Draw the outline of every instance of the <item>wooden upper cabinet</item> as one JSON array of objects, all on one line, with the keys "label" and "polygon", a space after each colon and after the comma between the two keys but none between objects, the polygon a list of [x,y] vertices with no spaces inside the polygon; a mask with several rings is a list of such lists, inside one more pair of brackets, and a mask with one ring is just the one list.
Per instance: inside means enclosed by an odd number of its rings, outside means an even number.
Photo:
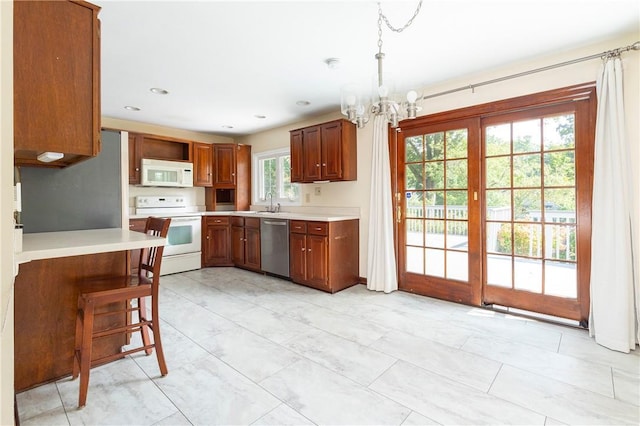
[{"label": "wooden upper cabinet", "polygon": [[214,147],[214,186],[219,187],[234,187],[236,183],[236,144],[216,144]]},{"label": "wooden upper cabinet", "polygon": [[142,135],[133,133],[129,133],[128,138],[128,154],[129,184],[136,185],[141,183],[141,169],[142,147]]},{"label": "wooden upper cabinet", "polygon": [[162,136],[143,134],[142,139],[141,158],[175,161],[193,162],[193,155],[192,148],[193,144],[191,141]]},{"label": "wooden upper cabinet", "polygon": [[290,133],[290,138],[291,174],[291,182],[304,182],[303,149],[303,134],[302,130],[295,130]]},{"label": "wooden upper cabinet", "polygon": [[[323,179],[332,180],[348,180],[343,178],[343,162],[342,160],[343,152],[350,148],[342,145],[342,122],[337,121],[321,125],[321,138],[322,142],[321,151],[321,167]],[[350,156],[347,152],[345,155]],[[352,157],[355,159],[355,155]]]},{"label": "wooden upper cabinet", "polygon": [[[14,1],[13,5],[14,31],[14,154],[15,164],[63,167],[97,155],[100,149],[100,23],[98,19],[99,7],[83,1]],[[37,160],[38,155],[46,151],[64,153],[63,159],[50,163],[43,163]]]},{"label": "wooden upper cabinet", "polygon": [[226,210],[232,205],[234,210],[248,210],[251,202],[251,146],[243,144],[213,144],[213,186],[205,189],[205,203],[207,211]]},{"label": "wooden upper cabinet", "polygon": [[194,179],[194,186],[200,186],[209,187],[213,185],[213,175],[212,171],[213,167],[212,165],[213,161],[213,147],[211,144],[203,143],[193,143],[193,149]]},{"label": "wooden upper cabinet", "polygon": [[251,145],[239,144],[236,147],[236,174],[235,209],[238,210],[248,210],[251,203]]},{"label": "wooden upper cabinet", "polygon": [[291,182],[338,181],[356,180],[357,176],[357,137],[355,124],[342,119],[300,129],[294,130],[290,132],[292,174]]},{"label": "wooden upper cabinet", "polygon": [[319,125],[313,127],[302,129],[303,137],[303,156],[304,180],[307,181],[322,180],[321,169],[321,134]]}]

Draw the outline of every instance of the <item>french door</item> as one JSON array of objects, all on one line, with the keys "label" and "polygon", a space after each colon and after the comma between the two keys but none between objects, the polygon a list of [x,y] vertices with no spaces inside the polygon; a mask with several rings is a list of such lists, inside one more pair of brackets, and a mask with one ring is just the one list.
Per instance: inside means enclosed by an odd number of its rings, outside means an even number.
[{"label": "french door", "polygon": [[401,190],[398,195],[399,211],[398,217],[402,225],[402,232],[397,233],[401,248],[399,252],[400,277],[399,288],[463,303],[479,304],[481,291],[481,263],[478,255],[481,251],[481,238],[480,205],[478,201],[478,189],[480,170],[479,119],[467,119],[435,124],[400,132],[397,155],[402,161],[402,167],[398,167]]},{"label": "french door", "polygon": [[553,102],[534,96],[526,107],[507,104],[502,113],[499,108],[504,102],[491,107],[479,106],[480,111],[470,109],[403,124],[402,130],[392,135],[391,147],[396,195],[396,234],[400,289],[471,305],[496,304],[587,322],[589,300],[591,178],[593,161],[593,90],[580,87],[583,99],[563,99]]}]

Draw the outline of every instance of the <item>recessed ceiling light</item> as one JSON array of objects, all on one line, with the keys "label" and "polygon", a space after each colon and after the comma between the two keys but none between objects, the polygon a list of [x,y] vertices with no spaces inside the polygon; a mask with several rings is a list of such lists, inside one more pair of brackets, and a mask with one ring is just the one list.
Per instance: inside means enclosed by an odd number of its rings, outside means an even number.
[{"label": "recessed ceiling light", "polygon": [[340,64],[340,60],[339,58],[335,58],[331,57],[333,58],[329,58],[324,61],[328,68],[333,70],[339,68]]},{"label": "recessed ceiling light", "polygon": [[256,118],[260,119],[264,119],[267,117],[264,115],[257,114],[253,116]]},{"label": "recessed ceiling light", "polygon": [[164,95],[168,94],[169,92],[166,90],[161,88],[157,88],[153,87],[155,88],[150,88],[150,91],[155,94]]},{"label": "recessed ceiling light", "polygon": [[310,102],[305,100],[301,100],[296,102],[296,105],[301,106],[306,106],[310,105]]},{"label": "recessed ceiling light", "polygon": [[230,125],[222,125],[222,128],[229,129],[233,129],[234,127]]},{"label": "recessed ceiling light", "polygon": [[128,105],[123,108],[129,111],[140,111],[140,108],[134,106],[130,106]]}]

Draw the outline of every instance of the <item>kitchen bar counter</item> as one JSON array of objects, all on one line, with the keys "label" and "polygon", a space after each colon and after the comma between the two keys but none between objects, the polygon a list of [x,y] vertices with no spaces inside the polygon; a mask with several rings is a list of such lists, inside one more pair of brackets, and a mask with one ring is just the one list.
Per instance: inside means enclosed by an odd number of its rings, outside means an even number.
[{"label": "kitchen bar counter", "polygon": [[[68,376],[72,373],[77,302],[79,294],[88,291],[112,289],[111,284],[105,284],[94,279],[129,275],[130,250],[166,244],[166,239],[118,228],[24,234],[23,239],[23,251],[16,254],[16,262],[20,263],[15,282],[15,305],[14,356],[16,360],[14,369],[15,389],[18,392]],[[127,343],[127,335],[112,335],[95,341],[93,359],[121,352],[121,347]],[[101,316],[101,325],[122,326],[127,320],[125,314]]]},{"label": "kitchen bar counter", "polygon": [[110,252],[140,249],[146,247],[160,246],[166,244],[166,239],[118,228],[103,229],[51,232],[23,234],[23,251],[16,254],[16,263],[23,263],[35,260],[56,258]]}]

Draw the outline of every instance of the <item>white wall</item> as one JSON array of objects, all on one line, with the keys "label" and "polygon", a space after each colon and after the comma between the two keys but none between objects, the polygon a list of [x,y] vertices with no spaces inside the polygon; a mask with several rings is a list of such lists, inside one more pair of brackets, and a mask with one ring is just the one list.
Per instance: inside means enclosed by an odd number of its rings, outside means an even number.
[{"label": "white wall", "polygon": [[[422,102],[420,116],[519,96],[596,80],[600,62],[596,59],[482,87],[433,98]],[[315,184],[304,184],[302,191],[303,206],[309,209],[316,207],[354,207],[360,210],[360,276],[366,277],[367,234],[369,213],[370,173],[372,134],[372,123],[358,132],[358,180],[353,182],[337,182],[322,185],[320,197],[313,194]],[[489,72],[473,75],[424,88],[423,94],[428,95],[574,59],[629,45],[640,39],[638,32],[596,44],[499,68]],[[640,158],[638,118],[640,114],[639,108],[640,52],[629,52],[622,55],[625,77],[625,99],[627,118],[627,132],[635,165],[640,163]],[[289,130],[327,121],[341,116],[337,113],[300,122],[241,138],[237,141],[252,145],[252,154],[286,146],[289,142]],[[636,168],[634,178],[636,198],[635,211],[640,213],[640,188],[638,184],[639,176]],[[310,194],[310,203],[304,203],[305,194]],[[640,242],[636,241],[636,252],[640,252]],[[640,223],[640,216],[636,222]]]},{"label": "white wall", "polygon": [[14,346],[13,331],[14,327],[13,314],[13,227],[12,223],[13,215],[13,2],[0,1],[0,51],[2,55],[0,70],[0,201],[0,288],[1,292],[0,303],[0,424],[4,425],[13,424],[14,362],[13,356]]}]

